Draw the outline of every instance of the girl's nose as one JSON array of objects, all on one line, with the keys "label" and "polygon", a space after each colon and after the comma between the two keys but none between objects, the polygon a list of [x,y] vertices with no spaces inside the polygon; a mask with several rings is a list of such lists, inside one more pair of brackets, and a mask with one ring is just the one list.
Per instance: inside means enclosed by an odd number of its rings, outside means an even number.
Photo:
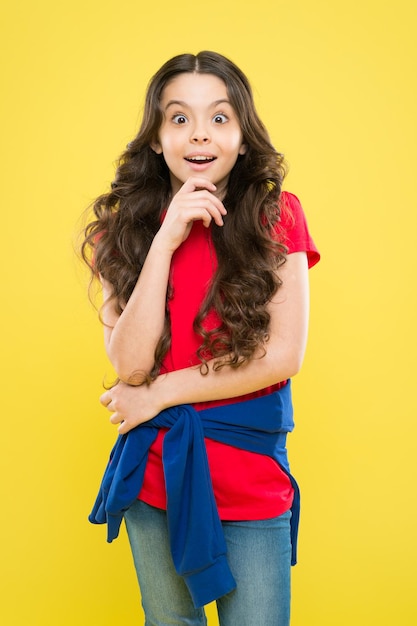
[{"label": "girl's nose", "polygon": [[210,140],[209,135],[207,131],[202,129],[203,128],[197,129],[196,127],[192,133],[191,137],[191,141],[196,144],[199,143],[208,143]]}]

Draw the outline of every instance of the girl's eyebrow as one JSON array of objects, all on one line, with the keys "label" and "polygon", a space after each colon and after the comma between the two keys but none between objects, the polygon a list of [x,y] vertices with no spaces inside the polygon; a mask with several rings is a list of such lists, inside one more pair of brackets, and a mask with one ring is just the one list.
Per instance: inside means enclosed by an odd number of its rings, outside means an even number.
[{"label": "girl's eyebrow", "polygon": [[[167,104],[165,108],[166,111],[170,106],[176,105],[174,106],[179,106],[185,108],[190,108],[190,105],[188,104],[184,101],[178,100],[170,100]],[[230,101],[226,99],[220,99],[215,101],[209,105],[209,108],[213,108],[218,106],[219,105],[225,103],[230,105]]]}]

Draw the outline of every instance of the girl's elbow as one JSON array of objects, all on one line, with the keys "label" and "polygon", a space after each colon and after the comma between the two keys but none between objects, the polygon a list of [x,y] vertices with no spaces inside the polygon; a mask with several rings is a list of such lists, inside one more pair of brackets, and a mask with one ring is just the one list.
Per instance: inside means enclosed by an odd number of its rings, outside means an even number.
[{"label": "girl's elbow", "polygon": [[134,365],[127,363],[123,360],[113,359],[112,364],[117,376],[122,382],[134,386],[138,386],[151,381],[151,372],[152,366],[148,367],[143,367],[144,364],[138,364]]},{"label": "girl's elbow", "polygon": [[292,371],[291,376],[295,376],[300,371],[304,361],[306,346],[304,340],[303,342],[293,347],[294,348],[290,351],[289,360],[289,364]]},{"label": "girl's elbow", "polygon": [[276,353],[272,356],[274,374],[280,381],[291,378],[299,372],[302,366],[304,358],[304,349],[292,346],[289,350]]},{"label": "girl's elbow", "polygon": [[144,370],[122,371],[118,372],[116,369],[116,373],[120,381],[132,386],[140,386],[144,384],[148,384],[152,381],[150,373]]},{"label": "girl's elbow", "polygon": [[297,374],[298,374],[302,366],[303,362],[303,356],[305,355],[297,354],[299,355],[294,355],[290,360],[289,358],[288,367],[288,372],[289,370],[288,378],[291,378]]}]

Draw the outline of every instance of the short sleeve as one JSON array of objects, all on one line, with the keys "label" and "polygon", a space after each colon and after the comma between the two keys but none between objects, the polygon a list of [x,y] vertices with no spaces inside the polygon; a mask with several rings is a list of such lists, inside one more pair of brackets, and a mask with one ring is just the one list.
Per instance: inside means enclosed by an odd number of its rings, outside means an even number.
[{"label": "short sleeve", "polygon": [[279,226],[281,233],[281,238],[284,234],[284,242],[288,250],[288,254],[305,251],[307,253],[308,265],[309,268],[313,267],[320,259],[320,254],[310,234],[305,215],[299,200],[295,195],[285,191],[286,192],[282,192],[280,200],[281,204],[281,217]]}]

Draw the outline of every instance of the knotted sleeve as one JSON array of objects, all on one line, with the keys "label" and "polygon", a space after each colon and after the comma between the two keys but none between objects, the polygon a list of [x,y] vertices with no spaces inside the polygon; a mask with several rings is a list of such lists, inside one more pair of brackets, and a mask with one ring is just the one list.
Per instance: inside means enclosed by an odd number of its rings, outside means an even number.
[{"label": "knotted sleeve", "polygon": [[169,429],[164,439],[163,460],[167,494],[167,516],[171,551],[176,572],[183,577],[196,607],[202,606],[222,596],[235,588],[236,584],[229,568],[226,557],[226,545],[214,497],[204,441],[204,434],[199,415],[191,406],[181,405],[163,411],[152,420],[141,425],[119,437],[111,453],[93,509],[89,517],[90,522],[98,524],[107,523],[109,543],[117,537],[124,513],[133,503],[139,494],[143,481],[149,447],[155,439],[159,428],[164,427]]}]

